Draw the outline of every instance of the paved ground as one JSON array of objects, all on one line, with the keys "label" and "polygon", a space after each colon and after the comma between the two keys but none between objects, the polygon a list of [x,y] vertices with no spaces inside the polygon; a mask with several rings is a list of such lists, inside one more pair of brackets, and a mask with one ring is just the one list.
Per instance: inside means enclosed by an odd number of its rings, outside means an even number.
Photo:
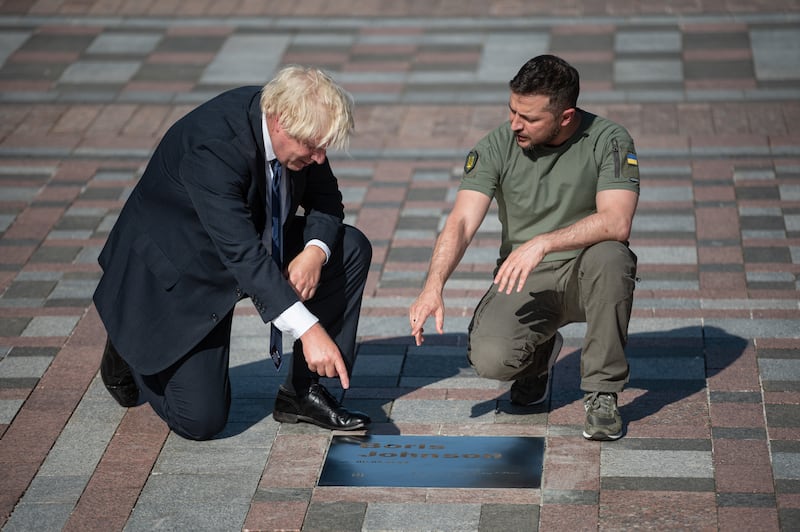
[{"label": "paved ground", "polygon": [[[800,5],[796,0],[651,2],[645,1],[362,1],[0,0],[0,526],[5,530],[515,530],[799,530],[800,521]],[[234,318],[232,374],[235,398],[230,425],[218,440],[196,444],[170,434],[147,406],[123,410],[110,399],[96,376],[105,335],[90,298],[99,274],[96,257],[121,206],[162,132],[189,108],[232,85],[264,83],[281,63],[312,63],[330,70],[357,98],[357,133],[349,155],[332,156],[344,191],[348,218],[370,235],[376,250],[362,318],[360,356],[345,403],[373,415],[373,434],[534,436],[547,438],[542,485],[537,489],[367,488],[316,486],[332,433],[309,426],[276,424],[269,415],[280,379],[265,358],[265,328],[246,302]],[[543,51],[563,55],[583,72],[582,107],[624,123],[636,138],[641,164],[642,194],[632,242],[641,266],[629,351],[634,378],[620,400],[628,435],[616,443],[584,442],[578,377],[581,325],[566,326],[551,399],[545,407],[524,411],[510,408],[506,386],[477,378],[464,361],[464,332],[474,304],[488,285],[498,242],[498,224],[487,222],[447,288],[447,335],[430,337],[425,347],[412,347],[404,314],[423,280],[434,237],[451,205],[465,153],[480,136],[506,117],[506,82],[524,60]]]}]

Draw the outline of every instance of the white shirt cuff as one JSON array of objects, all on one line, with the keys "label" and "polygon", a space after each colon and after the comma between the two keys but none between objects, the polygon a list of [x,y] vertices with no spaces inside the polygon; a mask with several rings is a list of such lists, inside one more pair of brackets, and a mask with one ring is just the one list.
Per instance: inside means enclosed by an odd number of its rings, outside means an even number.
[{"label": "white shirt cuff", "polygon": [[318,239],[312,239],[305,245],[304,249],[311,245],[314,245],[322,249],[326,256],[325,263],[326,265],[330,257],[331,252],[329,247],[322,241]]},{"label": "white shirt cuff", "polygon": [[291,306],[273,320],[272,323],[282,331],[291,334],[295,339],[299,339],[309,328],[319,321],[304,305],[302,302],[298,301]]}]

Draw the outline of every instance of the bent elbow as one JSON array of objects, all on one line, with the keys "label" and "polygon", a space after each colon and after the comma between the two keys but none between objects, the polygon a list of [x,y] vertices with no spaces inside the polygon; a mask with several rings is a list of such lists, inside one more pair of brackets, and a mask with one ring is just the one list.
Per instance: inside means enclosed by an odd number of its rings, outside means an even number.
[{"label": "bent elbow", "polygon": [[631,223],[619,223],[614,229],[611,234],[612,235],[612,239],[621,242],[626,242],[629,240],[631,233]]}]

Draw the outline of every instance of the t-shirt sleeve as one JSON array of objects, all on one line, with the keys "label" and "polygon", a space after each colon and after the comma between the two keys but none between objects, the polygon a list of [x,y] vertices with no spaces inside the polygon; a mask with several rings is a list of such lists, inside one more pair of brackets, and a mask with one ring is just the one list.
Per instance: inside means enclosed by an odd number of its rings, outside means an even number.
[{"label": "t-shirt sleeve", "polygon": [[493,199],[499,180],[501,167],[497,150],[492,148],[491,144],[484,139],[475,146],[466,156],[464,163],[463,172],[459,190],[471,190],[480,192]]},{"label": "t-shirt sleeve", "polygon": [[619,189],[630,190],[639,193],[640,185],[639,167],[638,158],[633,141],[625,131],[620,129],[612,132],[598,147],[601,151],[600,156],[601,160],[597,191]]}]

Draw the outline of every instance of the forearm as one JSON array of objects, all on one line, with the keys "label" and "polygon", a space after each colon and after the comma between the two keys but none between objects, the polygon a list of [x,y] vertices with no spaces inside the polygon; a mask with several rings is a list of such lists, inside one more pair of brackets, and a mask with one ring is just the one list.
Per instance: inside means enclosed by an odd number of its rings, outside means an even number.
[{"label": "forearm", "polygon": [[562,251],[567,251],[586,248],[599,242],[612,240],[619,241],[626,241],[630,233],[630,226],[615,223],[599,213],[594,213],[566,227],[534,237],[545,248],[545,254]]},{"label": "forearm", "polygon": [[469,243],[469,239],[458,231],[454,230],[449,230],[446,228],[440,235],[437,240],[435,245],[426,280],[424,287],[424,291],[434,291],[438,293],[442,292],[446,282],[455,269],[462,258]]}]

